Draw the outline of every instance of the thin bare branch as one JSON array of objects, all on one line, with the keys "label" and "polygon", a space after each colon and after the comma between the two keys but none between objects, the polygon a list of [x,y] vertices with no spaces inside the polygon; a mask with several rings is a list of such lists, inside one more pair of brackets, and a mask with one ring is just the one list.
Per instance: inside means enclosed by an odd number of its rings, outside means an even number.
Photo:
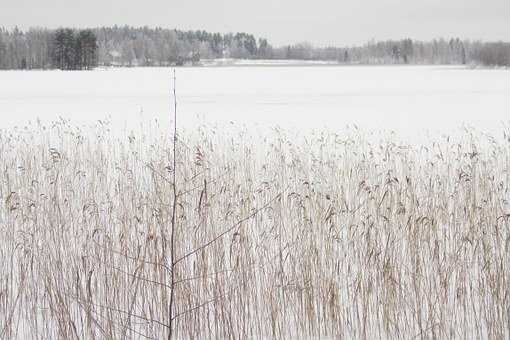
[{"label": "thin bare branch", "polygon": [[265,204],[261,207],[256,210],[246,217],[238,221],[233,225],[216,236],[204,244],[180,257],[173,262],[173,265],[175,265],[198,252],[208,247],[224,236],[240,226],[243,222],[247,221],[255,216],[260,212],[268,207],[276,200],[281,197],[281,193],[280,193]]}]

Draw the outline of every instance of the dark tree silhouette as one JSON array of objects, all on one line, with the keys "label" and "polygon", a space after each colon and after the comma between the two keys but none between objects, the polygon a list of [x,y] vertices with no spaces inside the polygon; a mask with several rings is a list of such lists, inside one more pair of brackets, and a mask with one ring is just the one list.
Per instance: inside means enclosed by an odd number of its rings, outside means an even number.
[{"label": "dark tree silhouette", "polygon": [[84,30],[77,32],[67,28],[65,29],[59,29],[55,31],[51,48],[52,62],[52,67],[64,70],[72,70],[91,69],[97,65],[97,40],[95,34],[90,30]]},{"label": "dark tree silhouette", "polygon": [[94,68],[97,64],[97,39],[94,33],[90,30],[83,30],[78,33],[76,40],[75,52],[78,57],[77,64],[77,68],[82,69],[88,70]]}]

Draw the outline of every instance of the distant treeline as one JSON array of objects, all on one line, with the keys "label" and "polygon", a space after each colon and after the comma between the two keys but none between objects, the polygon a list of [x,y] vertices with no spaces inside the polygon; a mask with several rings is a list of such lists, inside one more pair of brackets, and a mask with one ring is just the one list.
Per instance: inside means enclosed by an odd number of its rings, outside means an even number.
[{"label": "distant treeline", "polygon": [[455,39],[438,39],[426,42],[407,39],[378,42],[372,41],[362,46],[350,47],[315,47],[307,43],[286,46],[274,47],[265,39],[245,33],[225,34],[202,31],[186,31],[147,27],[137,28],[126,26],[94,28],[89,30],[32,28],[25,32],[18,29],[8,30],[0,28],[0,69],[88,69],[97,66],[166,66],[190,64],[199,64],[201,60],[219,58],[270,59],[315,60],[331,61],[348,64],[462,64],[496,66],[510,66],[510,43],[500,42],[485,42]]},{"label": "distant treeline", "polygon": [[15,28],[12,32],[0,28],[0,69],[55,69],[72,70],[91,69],[98,65],[98,49],[96,34],[90,29],[82,30],[68,29],[70,28],[53,30],[45,29],[31,29],[25,32]]},{"label": "distant treeline", "polygon": [[426,42],[408,39],[377,42],[372,41],[362,46],[342,48],[334,47],[317,48],[305,43],[286,47],[286,50],[279,49],[275,51],[274,57],[288,59],[319,60],[336,61],[341,63],[362,64],[438,64],[500,66],[510,66],[510,43],[502,42],[487,42],[453,39],[436,39]]}]

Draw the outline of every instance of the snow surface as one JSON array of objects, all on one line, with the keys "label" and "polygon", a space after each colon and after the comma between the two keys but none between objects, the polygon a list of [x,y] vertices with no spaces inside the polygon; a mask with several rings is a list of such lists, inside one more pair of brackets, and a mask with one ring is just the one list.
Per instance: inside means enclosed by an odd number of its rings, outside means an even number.
[{"label": "snow surface", "polygon": [[[306,130],[310,128],[340,130],[352,124],[371,129],[393,130],[403,136],[414,137],[427,131],[449,133],[466,123],[488,132],[498,132],[510,119],[510,70],[474,70],[457,67],[413,66],[260,66],[254,67],[246,65],[229,67],[184,67],[176,69],[179,121],[180,127],[191,128],[201,123],[259,126],[276,125],[289,129]],[[78,122],[91,122],[109,116],[114,126],[125,128],[139,125],[141,121],[157,119],[163,124],[168,124],[172,108],[172,68],[124,68],[80,72],[46,71],[0,71],[0,123],[2,128],[23,125],[38,118],[43,121],[55,120],[60,116]]]}]

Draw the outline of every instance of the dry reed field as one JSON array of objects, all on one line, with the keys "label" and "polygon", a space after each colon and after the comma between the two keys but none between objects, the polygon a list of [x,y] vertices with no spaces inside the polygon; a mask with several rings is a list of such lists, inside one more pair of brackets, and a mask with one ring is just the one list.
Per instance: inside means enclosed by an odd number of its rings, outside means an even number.
[{"label": "dry reed field", "polygon": [[298,137],[277,128],[257,139],[243,130],[226,134],[211,126],[192,131],[180,131],[174,167],[172,135],[157,129],[118,136],[110,133],[107,123],[86,129],[61,121],[49,126],[36,125],[0,132],[0,339],[147,339],[266,339],[509,339],[510,328],[510,131],[502,126],[501,136],[492,137],[469,129],[457,137],[441,137],[421,145],[406,145],[391,134],[377,139],[366,132],[350,129],[341,134],[319,133]]}]

